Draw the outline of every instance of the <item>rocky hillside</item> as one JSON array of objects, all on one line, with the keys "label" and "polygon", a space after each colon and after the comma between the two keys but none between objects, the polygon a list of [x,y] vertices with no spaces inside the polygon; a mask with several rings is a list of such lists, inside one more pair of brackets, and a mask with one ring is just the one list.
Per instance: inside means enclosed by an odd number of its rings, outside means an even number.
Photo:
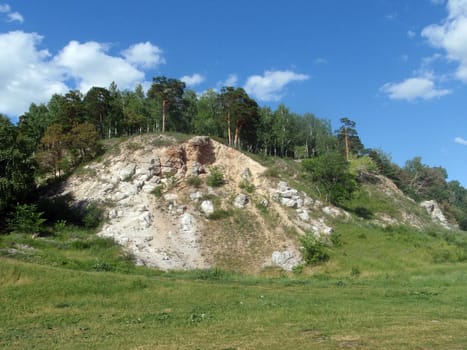
[{"label": "rocky hillside", "polygon": [[[112,238],[132,254],[136,263],[165,270],[219,267],[254,272],[269,266],[278,266],[288,271],[302,262],[300,251],[299,237],[307,232],[324,237],[332,233],[332,222],[361,220],[342,209],[323,204],[312,195],[295,189],[282,179],[269,177],[265,167],[235,149],[227,147],[207,137],[194,137],[181,143],[168,136],[145,135],[132,138],[117,145],[101,159],[90,164],[68,179],[59,195],[71,194],[78,205],[97,200],[106,208],[106,220],[98,235]],[[388,179],[375,175],[368,183],[367,191],[371,196],[375,189],[381,201],[390,202],[397,210],[377,213],[370,219],[377,225],[389,225],[403,223],[421,227],[429,220],[426,212],[407,198]],[[426,209],[439,215],[434,203],[425,205]]]}]

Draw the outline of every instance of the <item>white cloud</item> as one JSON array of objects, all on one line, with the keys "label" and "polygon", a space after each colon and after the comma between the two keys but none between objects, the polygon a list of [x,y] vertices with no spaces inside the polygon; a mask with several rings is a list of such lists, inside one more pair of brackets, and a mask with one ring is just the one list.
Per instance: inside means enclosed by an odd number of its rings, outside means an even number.
[{"label": "white cloud", "polygon": [[7,16],[7,22],[12,22],[17,21],[21,23],[25,22],[24,21],[24,17],[18,12],[12,12],[9,4],[0,4],[0,13],[5,13]]},{"label": "white cloud", "polygon": [[238,82],[238,76],[235,74],[230,74],[227,78],[223,83],[223,86],[235,86]]},{"label": "white cloud", "polygon": [[309,79],[309,76],[304,74],[300,74],[290,71],[265,71],[263,76],[255,75],[249,77],[244,87],[245,91],[249,94],[254,96],[260,100],[265,101],[276,101],[281,99],[284,93],[284,88],[290,83],[296,81],[303,81]]},{"label": "white cloud", "polygon": [[[139,65],[154,64],[154,59],[150,59],[135,61],[134,56],[119,57],[109,54],[109,46],[96,42],[80,43],[76,41],[70,41],[57,55],[52,55],[48,50],[40,49],[44,37],[34,33],[27,33],[19,31],[0,34],[0,98],[0,112],[13,116],[17,116],[27,111],[30,103],[36,103],[47,102],[54,93],[64,94],[69,90],[79,88],[84,94],[93,86],[107,87],[114,80],[120,89],[133,88],[139,83],[145,83],[145,72]],[[128,52],[139,45],[135,43]],[[148,47],[147,43],[143,43],[143,47]]]},{"label": "white cloud", "polygon": [[140,66],[144,68],[153,68],[157,66],[165,63],[164,57],[162,56],[163,52],[160,48],[154,45],[149,42],[140,43],[133,45],[127,49],[122,52],[122,54],[125,58],[127,62]]},{"label": "white cloud", "polygon": [[131,88],[144,79],[144,73],[138,69],[129,62],[120,57],[112,56],[106,53],[108,49],[106,45],[96,42],[92,42],[80,43],[76,41],[70,41],[59,53],[53,60],[56,65],[65,69],[68,77],[76,81],[78,89],[85,93],[93,86],[97,86],[108,87],[113,80],[120,88]]},{"label": "white cloud", "polygon": [[23,17],[20,13],[16,12],[13,12],[8,14],[8,22],[18,21],[18,22],[22,23],[24,22],[24,18]]},{"label": "white cloud", "polygon": [[9,4],[0,4],[0,13],[7,13],[11,11],[11,8]]},{"label": "white cloud", "polygon": [[68,90],[63,81],[63,74],[49,59],[51,54],[46,50],[40,50],[36,47],[41,43],[43,37],[35,33],[26,33],[19,31],[0,34],[0,67],[0,113],[12,115],[19,115],[26,111],[31,102],[43,102],[48,100],[53,93],[63,93]]},{"label": "white cloud", "polygon": [[197,73],[196,73],[191,76],[184,76],[179,79],[184,82],[187,86],[195,86],[200,84],[205,81],[205,77]]},{"label": "white cloud", "polygon": [[430,0],[431,3],[435,5],[440,5],[444,4],[445,0]]},{"label": "white cloud", "polygon": [[440,89],[436,88],[434,82],[430,79],[426,77],[416,77],[407,79],[402,82],[398,83],[387,83],[382,86],[381,90],[385,93],[392,99],[405,100],[410,101],[418,99],[424,99],[426,100],[434,98],[443,96],[451,93],[451,91],[446,89]]},{"label": "white cloud", "polygon": [[414,38],[416,36],[416,32],[412,30],[408,30],[407,32],[407,36],[410,38]]},{"label": "white cloud", "polygon": [[467,40],[465,39],[467,36],[467,0],[449,0],[447,4],[448,16],[441,24],[433,24],[424,28],[421,35],[426,38],[431,45],[436,48],[443,49],[446,53],[447,58],[453,61],[458,62],[459,66],[456,72],[456,77],[462,81],[467,83]]},{"label": "white cloud", "polygon": [[463,137],[457,137],[454,139],[455,143],[457,143],[462,145],[466,145],[467,147],[467,140],[462,138]]}]

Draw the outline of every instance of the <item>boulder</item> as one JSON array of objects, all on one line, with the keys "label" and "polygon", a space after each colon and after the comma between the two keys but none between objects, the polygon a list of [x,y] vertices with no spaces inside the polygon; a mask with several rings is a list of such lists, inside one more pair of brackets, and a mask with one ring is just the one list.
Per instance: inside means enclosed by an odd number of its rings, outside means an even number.
[{"label": "boulder", "polygon": [[235,207],[242,209],[245,207],[248,202],[248,196],[244,194],[238,194],[235,198],[233,203]]},{"label": "boulder", "polygon": [[302,260],[300,256],[294,252],[292,251],[287,250],[285,251],[275,251],[273,252],[271,257],[271,261],[273,265],[278,266],[287,271],[290,271],[295,267],[301,264]]},{"label": "boulder", "polygon": [[133,175],[135,174],[136,166],[135,164],[130,164],[124,167],[125,168],[120,169],[119,174],[119,179],[122,181],[126,181],[130,180]]},{"label": "boulder", "polygon": [[214,213],[214,206],[212,201],[208,200],[204,200],[201,204],[201,211],[207,216],[212,215],[210,214]]}]

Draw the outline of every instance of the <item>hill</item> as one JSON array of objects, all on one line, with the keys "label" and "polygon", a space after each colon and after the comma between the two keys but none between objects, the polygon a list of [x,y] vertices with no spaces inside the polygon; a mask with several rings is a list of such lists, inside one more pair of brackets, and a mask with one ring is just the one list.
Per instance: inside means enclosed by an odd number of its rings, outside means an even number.
[{"label": "hill", "polygon": [[[17,230],[0,236],[0,349],[281,349],[285,346],[297,349],[376,349],[464,349],[467,345],[465,311],[467,240],[465,233],[444,221],[435,202],[426,203],[425,208],[403,194],[392,181],[358,164],[353,164],[353,171],[360,184],[352,196],[337,207],[321,200],[317,189],[307,176],[300,161],[244,154],[207,137],[144,135],[120,140],[109,140],[105,154],[77,170],[63,182],[48,187],[38,207],[51,222],[39,236]],[[102,212],[105,218],[99,226],[93,227]]]},{"label": "hill", "polygon": [[388,179],[380,175],[366,173],[359,192],[345,210],[319,200],[316,193],[300,177],[302,170],[298,162],[280,160],[269,168],[233,148],[224,145],[208,137],[194,137],[178,141],[173,136],[141,135],[117,144],[99,160],[86,165],[68,179],[54,196],[71,198],[74,206],[85,206],[97,202],[105,211],[105,222],[98,232],[98,236],[111,238],[123,246],[138,264],[165,270],[218,268],[255,273],[269,266],[276,266],[289,271],[304,263],[301,252],[302,238],[311,235],[330,244],[334,232],[333,227],[342,223],[357,224],[364,218],[370,224],[382,227],[407,225],[421,229],[435,224],[424,209],[407,197]]}]

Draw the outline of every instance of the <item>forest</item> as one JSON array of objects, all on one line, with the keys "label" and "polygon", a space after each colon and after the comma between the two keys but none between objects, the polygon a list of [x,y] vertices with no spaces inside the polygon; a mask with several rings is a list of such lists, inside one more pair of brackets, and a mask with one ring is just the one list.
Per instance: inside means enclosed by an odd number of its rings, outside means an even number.
[{"label": "forest", "polygon": [[173,132],[210,136],[231,146],[244,151],[266,156],[301,159],[305,174],[325,188],[332,188],[327,199],[338,206],[342,197],[351,197],[354,187],[358,185],[359,177],[349,171],[349,165],[353,162],[364,164],[367,171],[387,176],[406,194],[417,201],[433,199],[437,201],[450,221],[467,231],[467,190],[457,181],[447,181],[447,171],[441,167],[431,167],[423,163],[419,156],[409,160],[401,167],[391,161],[391,157],[382,150],[366,148],[361,141],[354,121],[343,117],[337,130],[333,130],[329,121],[316,117],[313,113],[297,114],[282,104],[274,110],[269,107],[262,107],[241,88],[223,87],[220,91],[210,90],[198,95],[179,80],[160,76],[154,78],[152,84],[146,93],[140,84],[132,91],[122,91],[113,83],[107,88],[94,86],[85,94],[77,90],[72,90],[63,95],[54,94],[47,104],[31,104],[28,111],[20,116],[17,124],[13,124],[8,117],[0,114],[0,219],[0,230],[8,230],[8,219],[25,204],[32,205],[38,200],[38,188],[40,181],[58,179],[69,174],[80,165],[97,157],[102,151],[102,140],[144,133],[158,133]]}]

